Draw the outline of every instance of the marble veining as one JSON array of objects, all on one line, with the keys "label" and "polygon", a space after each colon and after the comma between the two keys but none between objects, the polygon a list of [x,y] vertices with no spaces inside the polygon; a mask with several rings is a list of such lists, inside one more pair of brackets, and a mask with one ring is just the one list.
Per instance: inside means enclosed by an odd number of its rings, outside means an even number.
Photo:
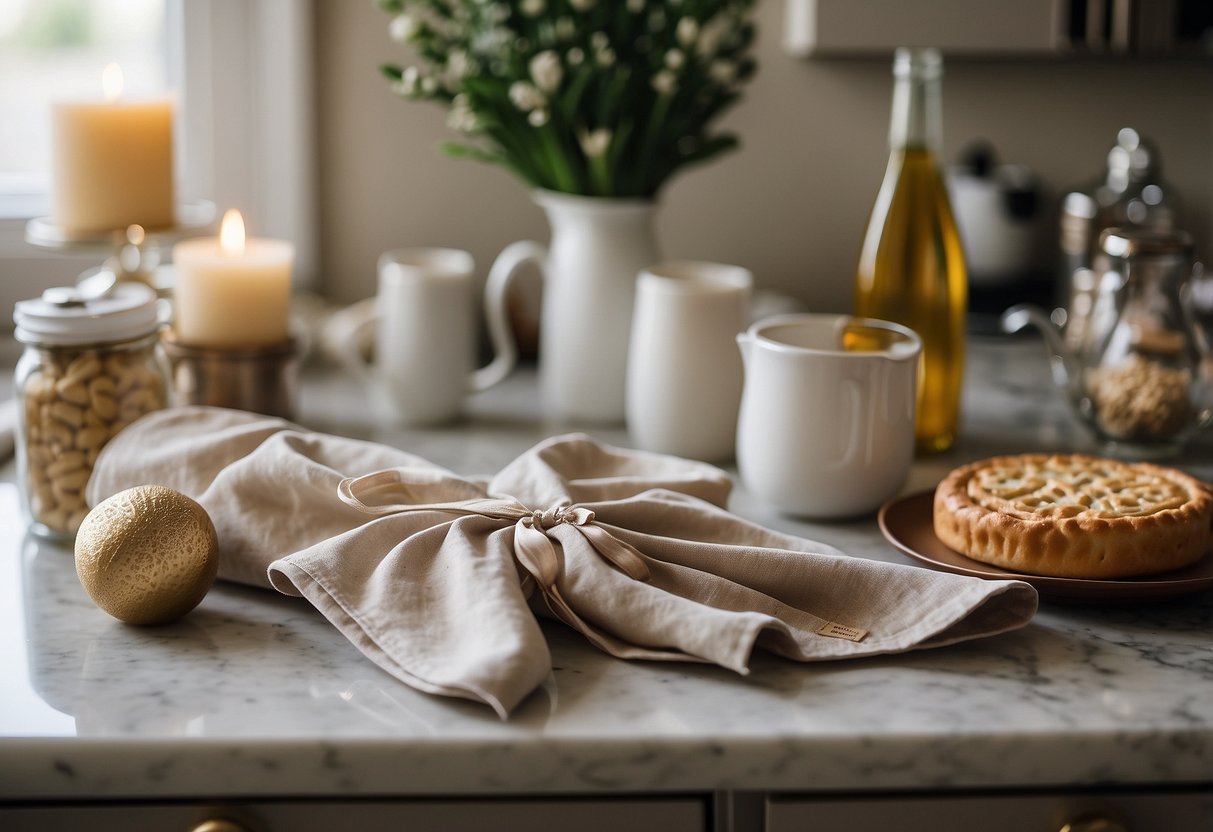
[{"label": "marble veining", "polygon": [[[0,499],[0,799],[215,795],[383,795],[611,792],[749,789],[797,791],[1213,782],[1213,592],[1147,604],[1070,606],[1046,602],[1032,625],[1013,633],[947,648],[846,662],[802,665],[759,654],[747,678],[712,666],[624,662],[602,655],[560,624],[544,623],[555,667],[547,683],[504,722],[484,706],[419,694],[377,669],[305,602],[250,588],[220,583],[188,618],[166,627],[143,629],[122,626],[92,605],[75,576],[70,550],[24,537],[9,466]],[[916,463],[907,491],[930,487],[959,461],[1008,450],[1092,448],[1050,384],[1044,350],[1027,340],[975,344],[967,391],[964,439],[950,454]],[[408,431],[375,423],[357,407],[358,393],[336,373],[309,378],[299,420],[312,427],[398,444],[463,474],[491,472],[556,428],[529,419],[528,377],[471,400],[467,422],[437,431]],[[731,508],[763,524],[830,543],[853,555],[906,563],[880,536],[873,519],[813,524],[778,515],[739,490]],[[1201,444],[1184,461],[1184,467],[1208,478],[1213,472],[1213,455]],[[603,440],[626,445],[625,433],[592,429]]]}]

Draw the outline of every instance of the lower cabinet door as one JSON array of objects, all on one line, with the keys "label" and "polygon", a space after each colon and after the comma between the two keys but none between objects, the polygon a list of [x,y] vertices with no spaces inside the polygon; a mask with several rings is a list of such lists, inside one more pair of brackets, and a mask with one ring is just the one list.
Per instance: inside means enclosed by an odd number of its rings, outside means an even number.
[{"label": "lower cabinet door", "polygon": [[768,797],[766,812],[766,832],[943,832],[1122,832],[1184,832],[1213,829],[1213,791],[1178,791],[1114,792],[1095,794],[1034,794],[962,796],[839,798],[799,796]]},{"label": "lower cabinet door", "polygon": [[691,797],[683,799],[655,798],[518,800],[297,802],[221,804],[216,805],[116,803],[81,805],[0,806],[0,830],[7,832],[215,832],[459,832],[534,832],[538,830],[573,830],[585,832],[708,832],[709,811],[706,798]]}]

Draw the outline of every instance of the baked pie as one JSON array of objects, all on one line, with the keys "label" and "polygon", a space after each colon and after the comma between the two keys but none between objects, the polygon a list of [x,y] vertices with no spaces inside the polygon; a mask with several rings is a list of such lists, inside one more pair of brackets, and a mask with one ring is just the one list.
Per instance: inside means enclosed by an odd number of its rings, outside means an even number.
[{"label": "baked pie", "polygon": [[1210,545],[1213,497],[1200,481],[1177,470],[1146,463],[1126,463],[1082,454],[1026,454],[992,458],[956,468],[936,488],[933,515],[935,535],[946,545],[975,560],[1024,573],[1060,577],[1106,579],[1154,574],[1179,568],[1201,560]]}]

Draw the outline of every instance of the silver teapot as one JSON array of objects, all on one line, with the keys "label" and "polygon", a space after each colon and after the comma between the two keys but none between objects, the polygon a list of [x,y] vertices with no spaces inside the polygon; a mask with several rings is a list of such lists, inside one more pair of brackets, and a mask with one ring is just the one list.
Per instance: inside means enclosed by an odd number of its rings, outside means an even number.
[{"label": "silver teapot", "polygon": [[1101,270],[1080,276],[1089,282],[1089,300],[1081,309],[1055,310],[1053,316],[1036,307],[1022,305],[1009,308],[1002,316],[1003,331],[1016,332],[1031,324],[1039,328],[1053,354],[1054,379],[1065,391],[1076,414],[1105,445],[1105,450],[1118,456],[1157,457],[1176,453],[1195,433],[1213,423],[1213,366],[1205,333],[1193,319],[1187,300],[1193,269],[1191,237],[1184,232],[1133,228],[1110,228],[1100,234]]}]

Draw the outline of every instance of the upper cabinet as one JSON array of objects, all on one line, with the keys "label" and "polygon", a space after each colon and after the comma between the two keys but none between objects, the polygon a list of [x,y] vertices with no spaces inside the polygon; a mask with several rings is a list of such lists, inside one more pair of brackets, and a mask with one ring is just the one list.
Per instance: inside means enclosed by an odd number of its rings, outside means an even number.
[{"label": "upper cabinet", "polygon": [[852,56],[884,54],[899,46],[934,46],[954,55],[1044,57],[1086,55],[1132,56],[1213,55],[1213,3],[1208,0],[787,0],[785,43],[788,52],[800,56]]}]

